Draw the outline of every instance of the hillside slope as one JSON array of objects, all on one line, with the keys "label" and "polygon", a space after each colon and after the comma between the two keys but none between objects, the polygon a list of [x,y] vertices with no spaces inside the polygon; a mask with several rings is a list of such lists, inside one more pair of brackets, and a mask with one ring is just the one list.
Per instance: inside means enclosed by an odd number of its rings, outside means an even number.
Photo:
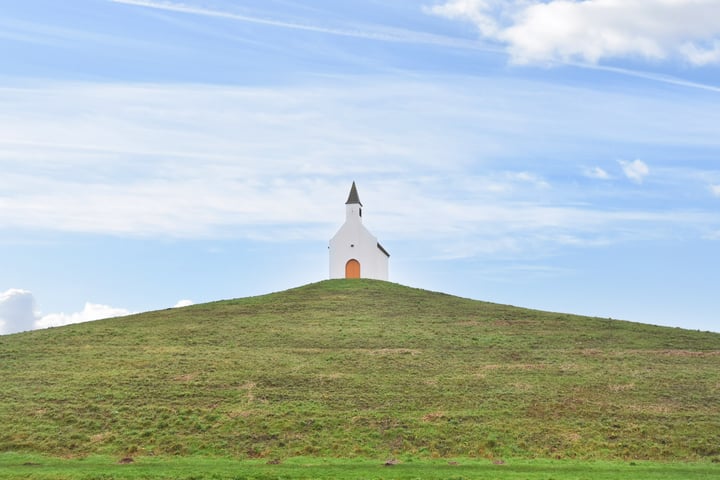
[{"label": "hillside slope", "polygon": [[120,455],[197,454],[271,458],[304,455],[381,457],[395,456],[440,456],[626,458],[675,460],[707,458],[720,461],[720,335],[609,320],[542,312],[469,300],[378,281],[326,281],[271,295],[219,302],[0,337],[0,451],[30,451],[55,455],[116,454]]}]

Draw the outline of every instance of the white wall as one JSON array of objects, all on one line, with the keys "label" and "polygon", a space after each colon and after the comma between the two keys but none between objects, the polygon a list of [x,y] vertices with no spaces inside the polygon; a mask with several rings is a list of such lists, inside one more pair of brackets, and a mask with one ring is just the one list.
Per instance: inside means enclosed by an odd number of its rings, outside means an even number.
[{"label": "white wall", "polygon": [[388,280],[388,257],[377,247],[378,243],[377,239],[362,225],[361,208],[360,204],[348,204],[346,208],[346,222],[330,241],[329,251],[330,259],[330,279],[345,278],[345,266],[348,260],[355,259],[361,264],[361,277],[382,280]]}]

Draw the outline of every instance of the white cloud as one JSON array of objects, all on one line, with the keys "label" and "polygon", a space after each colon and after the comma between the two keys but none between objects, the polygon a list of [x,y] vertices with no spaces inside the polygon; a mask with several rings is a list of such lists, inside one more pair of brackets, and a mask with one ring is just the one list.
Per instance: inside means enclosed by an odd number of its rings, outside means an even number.
[{"label": "white cloud", "polygon": [[506,177],[510,180],[514,182],[530,184],[538,188],[545,189],[550,188],[550,184],[548,182],[538,175],[530,172],[506,172]]},{"label": "white cloud", "polygon": [[82,311],[70,314],[60,313],[49,314],[41,317],[34,323],[34,328],[42,328],[55,327],[72,324],[108,318],[123,316],[131,314],[131,312],[125,309],[87,302]]},{"label": "white cloud", "polygon": [[37,316],[35,300],[31,292],[20,289],[10,289],[0,294],[0,334],[14,333],[33,329]]},{"label": "white cloud", "polygon": [[712,185],[710,186],[710,190],[713,195],[717,197],[720,197],[720,184],[716,184],[718,185]]},{"label": "white cloud", "polygon": [[711,42],[711,46],[705,47],[701,47],[693,43],[685,43],[681,48],[682,52],[691,64],[700,66],[704,65],[720,63],[720,40],[717,39]]},{"label": "white cloud", "polygon": [[180,300],[171,308],[180,308],[193,305],[195,303],[191,300],[187,299],[182,299],[184,300]]},{"label": "white cloud", "polygon": [[512,2],[508,2],[504,5],[496,0],[451,0],[443,4],[430,7],[425,7],[425,11],[438,15],[454,19],[466,19],[472,21],[480,31],[483,36],[491,38],[495,38],[499,36],[502,31],[498,16],[507,8],[511,6]]},{"label": "white cloud", "polygon": [[8,334],[42,328],[54,327],[106,318],[128,315],[132,313],[125,309],[87,302],[81,312],[68,314],[62,313],[54,313],[42,316],[36,307],[36,300],[30,291],[18,289],[10,289],[0,294],[0,334]]},{"label": "white cloud", "polygon": [[611,178],[607,171],[601,168],[596,166],[597,167],[587,168],[584,173],[586,177],[603,180],[607,180]]},{"label": "white cloud", "polygon": [[621,166],[623,171],[627,178],[637,183],[642,183],[644,179],[650,172],[650,170],[646,163],[638,159],[631,162],[629,161],[619,160],[618,162]]},{"label": "white cloud", "polygon": [[558,61],[580,61],[596,63],[604,59],[623,57],[639,57],[656,60],[678,57],[693,65],[703,65],[720,62],[720,3],[716,0],[588,0],[581,1],[560,0],[450,0],[427,9],[431,13],[449,18],[462,19],[473,22],[483,37],[505,44],[513,60],[518,63],[542,63]]},{"label": "white cloud", "polygon": [[720,230],[716,230],[705,234],[702,238],[706,240],[711,240],[713,241],[720,240]]}]

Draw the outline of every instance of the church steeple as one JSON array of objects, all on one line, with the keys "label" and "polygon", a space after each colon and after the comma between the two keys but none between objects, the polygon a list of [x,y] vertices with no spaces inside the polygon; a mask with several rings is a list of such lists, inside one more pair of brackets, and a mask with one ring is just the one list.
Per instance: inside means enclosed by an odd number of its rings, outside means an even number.
[{"label": "church steeple", "polygon": [[346,200],[346,205],[353,204],[358,204],[362,207],[362,204],[359,198],[355,182],[353,181],[349,195],[347,202]]},{"label": "church steeple", "polygon": [[362,221],[362,204],[360,201],[355,182],[353,181],[351,189],[348,198],[346,202],[346,220],[351,221]]}]

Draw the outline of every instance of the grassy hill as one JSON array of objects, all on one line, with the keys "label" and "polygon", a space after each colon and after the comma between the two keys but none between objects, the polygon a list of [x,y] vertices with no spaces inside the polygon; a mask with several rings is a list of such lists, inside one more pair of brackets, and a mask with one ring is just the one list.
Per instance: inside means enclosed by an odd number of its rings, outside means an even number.
[{"label": "grassy hill", "polygon": [[197,454],[269,459],[305,456],[430,458],[444,456],[605,459],[720,460],[720,335],[610,320],[535,311],[459,298],[377,281],[326,281],[271,295],[212,303],[0,337],[0,452],[35,452],[59,456]]}]

